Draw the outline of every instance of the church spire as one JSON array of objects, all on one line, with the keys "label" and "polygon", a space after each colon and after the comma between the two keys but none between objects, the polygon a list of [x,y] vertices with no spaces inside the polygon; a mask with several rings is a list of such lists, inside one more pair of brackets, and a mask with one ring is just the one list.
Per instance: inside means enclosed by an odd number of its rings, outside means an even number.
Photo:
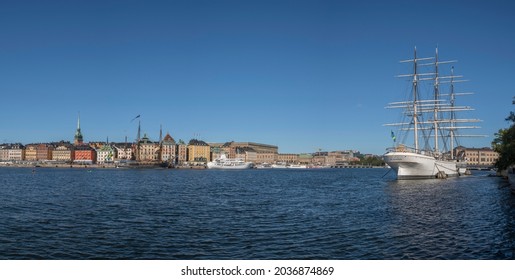
[{"label": "church spire", "polygon": [[74,138],[74,145],[79,145],[83,144],[83,138],[80,127],[80,113],[79,111],[77,125],[77,129]]}]

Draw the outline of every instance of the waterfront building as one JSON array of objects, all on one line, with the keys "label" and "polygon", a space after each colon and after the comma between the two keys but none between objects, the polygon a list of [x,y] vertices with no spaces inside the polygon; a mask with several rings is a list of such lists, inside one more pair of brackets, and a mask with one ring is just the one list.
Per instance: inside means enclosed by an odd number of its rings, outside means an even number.
[{"label": "waterfront building", "polygon": [[177,163],[178,165],[182,165],[187,162],[188,151],[187,147],[188,147],[182,140],[178,140],[180,141],[176,144],[176,151]]},{"label": "waterfront building", "polygon": [[68,142],[61,141],[61,142],[55,144],[55,147],[52,152],[52,160],[55,161],[60,162],[69,163],[73,162],[74,158],[74,150],[72,144]]},{"label": "waterfront building", "polygon": [[37,161],[37,144],[27,144],[25,147],[25,160],[28,161]]},{"label": "waterfront building", "polygon": [[299,155],[297,154],[277,154],[277,159],[275,160],[279,162],[290,163],[298,163],[299,161]]},{"label": "waterfront building", "polygon": [[244,160],[246,162],[253,162],[253,163],[257,162],[257,152],[251,148],[249,147],[245,147],[247,148],[237,148],[236,151],[236,158],[240,158]]},{"label": "waterfront building", "polygon": [[257,152],[257,163],[275,163],[277,160],[277,153],[267,152]]},{"label": "waterfront building", "polygon": [[[225,154],[227,158],[233,159],[237,158],[237,154],[236,149],[239,148],[238,146],[234,145],[234,141],[230,141],[232,142],[227,142],[220,146],[219,149],[219,153],[221,154]],[[211,147],[211,144],[210,145]]]},{"label": "waterfront building", "polygon": [[211,156],[210,154],[211,150],[209,145],[205,142],[201,140],[195,139],[191,139],[189,142],[187,147],[188,151],[188,159],[187,157],[188,162],[201,162],[205,163],[211,161]]},{"label": "waterfront building", "polygon": [[273,163],[277,161],[278,147],[274,145],[265,144],[252,142],[233,142],[232,145],[243,148],[250,148],[257,153],[256,154],[255,161],[250,160],[255,163]]},{"label": "waterfront building", "polygon": [[481,148],[467,148],[462,146],[458,146],[460,147],[455,148],[455,154],[458,158],[463,157],[465,158],[469,166],[479,166],[479,167],[483,166],[487,167],[493,166],[499,157],[499,154],[492,149],[487,147]]},{"label": "waterfront building", "polygon": [[328,165],[332,166],[336,165],[337,162],[339,162],[343,161],[343,156],[339,154],[331,152],[332,153],[328,153],[326,157],[325,155],[325,162],[323,163],[321,162],[318,164],[323,165]]},{"label": "waterfront building", "polygon": [[80,125],[80,115],[78,116],[77,129],[74,136],[74,145],[77,146],[82,145],[83,143],[83,136],[81,132]]},{"label": "waterfront building", "polygon": [[143,138],[138,142],[137,142],[135,146],[136,160],[142,162],[155,162],[159,160],[159,152],[160,152],[159,148],[159,143],[151,141],[146,134],[145,134]]},{"label": "waterfront building", "polygon": [[24,147],[22,144],[18,143],[14,144],[12,144],[8,150],[8,160],[11,161],[20,161],[24,160]]},{"label": "waterfront building", "polygon": [[312,164],[317,165],[323,166],[325,165],[329,165],[328,162],[330,162],[329,157],[330,156],[324,155],[320,155],[315,154],[312,158]]},{"label": "waterfront building", "polygon": [[100,149],[96,149],[97,159],[97,163],[100,164],[110,164],[114,163],[115,158],[117,158],[116,154],[117,150],[116,148],[115,148],[111,145],[105,144],[107,145],[103,145]]},{"label": "waterfront building", "polygon": [[96,151],[88,145],[82,145],[76,146],[74,147],[75,153],[75,158],[73,162],[79,164],[92,164],[96,163]]},{"label": "waterfront building", "polygon": [[244,153],[243,150],[244,147],[241,147],[234,145],[235,141],[230,141],[232,142],[218,143],[208,143],[211,148],[211,157],[213,158],[217,158],[221,156],[223,154],[228,158],[230,159],[243,158],[246,156],[244,155],[240,155],[239,152]]},{"label": "waterfront building", "polygon": [[227,156],[228,154],[222,146],[224,144],[218,143],[209,143],[210,148],[211,152],[211,158],[214,159],[221,158],[219,157],[223,154]]},{"label": "waterfront building", "polygon": [[115,155],[118,160],[133,160],[134,158],[133,147],[131,143],[130,143],[124,142],[126,143],[118,143],[113,145],[113,146],[116,151]]},{"label": "waterfront building", "polygon": [[39,161],[43,161],[52,160],[52,151],[54,150],[54,146],[51,144],[43,143],[36,145],[36,160]]},{"label": "waterfront building", "polygon": [[217,152],[218,154],[222,153],[226,154],[228,158],[234,158],[238,157],[236,152],[238,148],[248,151],[252,151],[256,154],[251,154],[248,161],[256,163],[273,163],[277,161],[278,147],[273,145],[257,143],[253,142],[238,142],[230,141],[232,142],[220,143],[211,143],[208,145],[215,147],[213,150],[213,157],[214,159]]},{"label": "waterfront building", "polygon": [[176,156],[176,144],[175,140],[171,137],[169,133],[167,133],[161,143],[161,161],[163,162],[167,162],[175,164]]},{"label": "waterfront building", "polygon": [[8,144],[1,144],[0,147],[0,161],[7,161],[8,159]]},{"label": "waterfront building", "polygon": [[314,165],[327,166],[344,165],[348,164],[351,160],[350,154],[349,152],[339,151],[334,151],[330,152],[317,152],[313,154],[312,162]]},{"label": "waterfront building", "polygon": [[305,154],[299,154],[297,158],[298,163],[304,164],[308,164],[312,163],[313,157],[313,155],[308,153],[303,153]]},{"label": "waterfront building", "polygon": [[16,144],[4,144],[0,145],[0,161],[20,161],[24,160],[25,156],[24,148],[22,144],[18,143],[14,143]]}]

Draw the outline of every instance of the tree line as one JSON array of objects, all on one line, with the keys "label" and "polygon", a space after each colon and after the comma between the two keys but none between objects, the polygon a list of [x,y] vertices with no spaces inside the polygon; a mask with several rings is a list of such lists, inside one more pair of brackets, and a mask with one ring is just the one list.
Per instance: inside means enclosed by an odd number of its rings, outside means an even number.
[{"label": "tree line", "polygon": [[[509,122],[510,126],[509,128],[501,129],[495,134],[495,137],[492,143],[492,146],[495,151],[499,153],[499,157],[494,166],[500,171],[505,170],[511,166],[515,164],[515,114],[512,110],[509,115],[505,120]],[[515,106],[515,96],[512,102]]]}]

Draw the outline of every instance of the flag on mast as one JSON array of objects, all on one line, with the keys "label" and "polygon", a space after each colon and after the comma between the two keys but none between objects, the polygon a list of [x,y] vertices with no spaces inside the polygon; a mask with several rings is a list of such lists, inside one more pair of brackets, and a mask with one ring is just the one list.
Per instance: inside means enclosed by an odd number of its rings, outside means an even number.
[{"label": "flag on mast", "polygon": [[391,131],[391,137],[394,142],[396,142],[396,137],[393,131]]}]

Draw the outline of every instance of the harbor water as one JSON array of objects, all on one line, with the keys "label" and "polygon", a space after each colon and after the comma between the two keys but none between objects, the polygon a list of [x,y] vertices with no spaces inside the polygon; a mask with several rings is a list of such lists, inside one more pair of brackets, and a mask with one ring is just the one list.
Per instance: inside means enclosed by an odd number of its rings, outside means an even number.
[{"label": "harbor water", "polygon": [[392,171],[383,177],[388,169],[247,170],[235,171],[142,169],[124,170],[118,169],[0,168],[0,259],[274,259],[515,259],[515,197],[503,179],[487,176],[489,172],[477,171],[470,176],[437,180],[396,181]]}]

